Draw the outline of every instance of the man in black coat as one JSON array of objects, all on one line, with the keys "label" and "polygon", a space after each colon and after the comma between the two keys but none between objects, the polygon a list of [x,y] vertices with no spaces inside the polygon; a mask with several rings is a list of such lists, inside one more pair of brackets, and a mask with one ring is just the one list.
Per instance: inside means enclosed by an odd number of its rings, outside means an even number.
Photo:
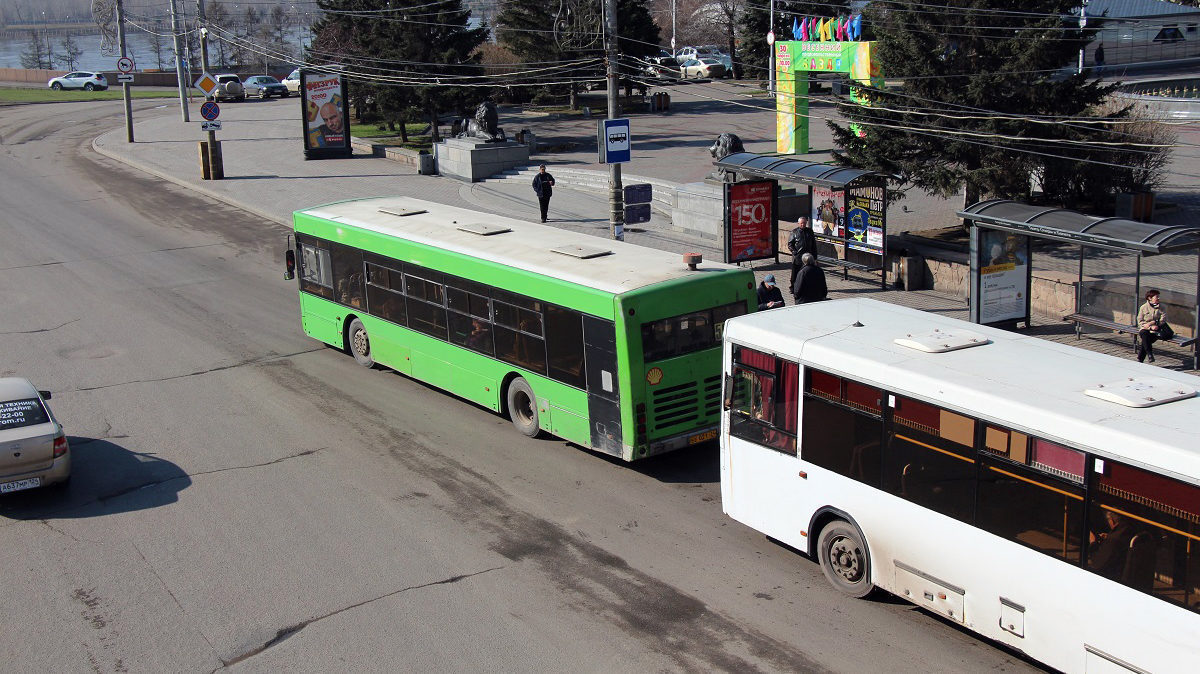
[{"label": "man in black coat", "polygon": [[546,167],[543,163],[539,168],[539,172],[534,178],[532,184],[534,191],[538,198],[542,223],[547,222],[548,205],[552,194],[552,189],[555,183],[553,176],[546,171]]},{"label": "man in black coat", "polygon": [[802,267],[801,257],[806,253],[817,256],[817,244],[814,232],[809,226],[809,221],[807,217],[802,216],[798,219],[796,227],[789,236],[788,243],[789,250],[793,256],[791,271],[790,287],[795,285],[796,277]]},{"label": "man in black coat", "polygon": [[815,264],[815,258],[810,254],[806,253],[801,256],[802,266],[791,289],[793,295],[797,304],[820,301],[827,299],[828,290],[823,270]]}]

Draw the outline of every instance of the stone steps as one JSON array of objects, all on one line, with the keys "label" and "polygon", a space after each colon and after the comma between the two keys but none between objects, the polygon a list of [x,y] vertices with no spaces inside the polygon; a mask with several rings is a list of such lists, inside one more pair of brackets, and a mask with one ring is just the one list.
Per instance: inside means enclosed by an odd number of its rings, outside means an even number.
[{"label": "stone steps", "polygon": [[[555,178],[558,188],[566,188],[599,193],[607,193],[609,186],[609,172],[602,170],[555,167],[551,171]],[[633,175],[622,175],[622,185],[643,184],[647,183],[652,185],[652,209],[668,214],[675,205],[678,184],[670,181]],[[487,178],[484,182],[501,181],[514,181],[529,185],[538,171],[537,165],[515,169],[510,169]]]}]

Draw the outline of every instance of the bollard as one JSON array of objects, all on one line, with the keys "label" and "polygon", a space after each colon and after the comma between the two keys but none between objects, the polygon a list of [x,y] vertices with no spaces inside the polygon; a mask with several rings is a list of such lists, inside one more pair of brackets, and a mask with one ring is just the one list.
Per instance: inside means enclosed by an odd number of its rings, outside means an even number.
[{"label": "bollard", "polygon": [[209,144],[209,161],[211,177],[212,180],[221,180],[224,178],[223,167],[223,158],[221,146],[221,141],[215,141]]},{"label": "bollard", "polygon": [[202,180],[210,180],[211,178],[210,158],[208,153],[206,141],[199,141],[199,151],[202,168]]}]

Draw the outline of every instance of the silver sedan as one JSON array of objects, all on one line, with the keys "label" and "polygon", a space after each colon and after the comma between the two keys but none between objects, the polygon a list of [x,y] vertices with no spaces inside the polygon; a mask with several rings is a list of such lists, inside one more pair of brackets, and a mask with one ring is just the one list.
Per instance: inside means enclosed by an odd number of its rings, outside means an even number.
[{"label": "silver sedan", "polygon": [[70,478],[71,460],[68,442],[64,430],[44,402],[52,397],[48,391],[39,391],[25,378],[0,378],[0,494],[55,484],[65,484]]}]

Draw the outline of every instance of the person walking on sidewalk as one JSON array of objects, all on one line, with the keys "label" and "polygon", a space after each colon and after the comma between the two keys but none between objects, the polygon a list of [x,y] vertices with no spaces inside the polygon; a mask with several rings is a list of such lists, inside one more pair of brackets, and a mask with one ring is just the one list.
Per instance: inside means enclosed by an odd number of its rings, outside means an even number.
[{"label": "person walking on sidewalk", "polygon": [[546,169],[546,164],[539,165],[539,172],[535,176],[532,183],[533,188],[538,198],[541,218],[541,222],[547,222],[547,215],[549,202],[552,194],[552,189],[555,183],[553,176]]},{"label": "person walking on sidewalk", "polygon": [[809,221],[807,217],[801,216],[798,220],[796,226],[790,234],[787,243],[789,250],[793,256],[791,271],[791,278],[790,287],[794,287],[798,273],[802,267],[802,256],[807,253],[815,257],[817,254],[815,234],[809,226]]},{"label": "person walking on sidewalk", "polygon": [[764,279],[759,285],[757,290],[758,310],[764,310],[783,307],[785,303],[781,291],[777,286],[775,278],[773,274],[767,274]]},{"label": "person walking on sidewalk", "polygon": [[813,255],[806,253],[801,256],[802,266],[791,289],[793,295],[797,304],[820,301],[827,299],[827,285],[823,270],[815,264],[815,259]]}]

